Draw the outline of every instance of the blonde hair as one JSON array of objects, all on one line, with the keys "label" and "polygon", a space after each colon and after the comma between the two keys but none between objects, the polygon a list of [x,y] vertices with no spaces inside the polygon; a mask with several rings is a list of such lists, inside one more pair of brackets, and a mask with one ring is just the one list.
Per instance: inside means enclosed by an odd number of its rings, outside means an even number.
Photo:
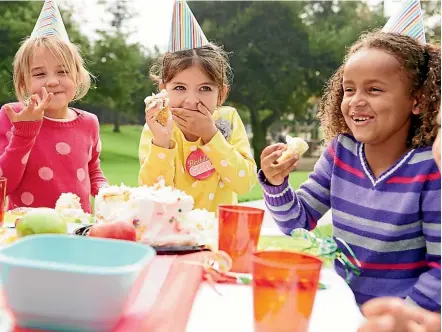
[{"label": "blonde hair", "polygon": [[[207,45],[199,48],[174,52],[175,53],[168,52],[163,56],[159,58],[155,64],[150,68],[150,77],[154,83],[158,85],[167,83],[173,79],[177,74],[191,67],[196,64],[201,66],[208,75],[215,83],[218,87],[220,96],[219,103],[221,105],[227,97],[230,86],[229,82],[232,78],[232,70],[229,63],[228,54],[223,48],[213,43]],[[226,94],[222,96],[225,86],[227,89]]]},{"label": "blonde hair", "polygon": [[30,84],[32,56],[37,48],[42,47],[50,51],[55,58],[59,60],[68,71],[69,77],[73,80],[76,87],[76,92],[72,101],[78,100],[84,97],[87,93],[91,85],[91,75],[85,67],[84,61],[79,53],[78,47],[72,43],[63,41],[58,38],[51,36],[46,36],[42,37],[30,37],[24,40],[21,45],[14,58],[13,67],[13,76],[15,92],[19,101],[24,101],[31,96],[28,88]]}]

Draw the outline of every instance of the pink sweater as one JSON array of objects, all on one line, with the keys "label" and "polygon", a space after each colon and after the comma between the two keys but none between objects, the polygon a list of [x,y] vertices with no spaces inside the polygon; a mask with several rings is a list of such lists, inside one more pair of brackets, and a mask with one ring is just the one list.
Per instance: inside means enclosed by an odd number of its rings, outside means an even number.
[{"label": "pink sweater", "polygon": [[[9,209],[20,207],[47,207],[54,208],[57,200],[62,193],[74,193],[80,197],[81,203],[85,212],[91,212],[90,195],[95,196],[102,185],[106,185],[107,181],[101,170],[99,156],[101,149],[98,118],[90,113],[75,109],[78,114],[76,119],[66,122],[53,121],[46,119],[34,122],[16,122],[13,126],[2,107],[0,111],[0,176],[7,177],[7,193],[9,201]],[[17,103],[11,105],[17,113],[23,108],[23,104]]]}]

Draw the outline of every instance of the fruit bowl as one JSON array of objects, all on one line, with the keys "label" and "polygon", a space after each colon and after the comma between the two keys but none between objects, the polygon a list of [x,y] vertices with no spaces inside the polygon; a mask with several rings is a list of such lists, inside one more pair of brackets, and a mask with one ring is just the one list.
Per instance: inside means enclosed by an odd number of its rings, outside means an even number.
[{"label": "fruit bowl", "polygon": [[13,314],[18,325],[26,328],[79,331],[104,331],[111,330],[123,315],[130,295],[137,292],[142,283],[149,263],[155,255],[155,251],[149,246],[128,241],[114,240],[66,235],[31,235],[3,248],[0,252],[1,280],[7,305]]}]

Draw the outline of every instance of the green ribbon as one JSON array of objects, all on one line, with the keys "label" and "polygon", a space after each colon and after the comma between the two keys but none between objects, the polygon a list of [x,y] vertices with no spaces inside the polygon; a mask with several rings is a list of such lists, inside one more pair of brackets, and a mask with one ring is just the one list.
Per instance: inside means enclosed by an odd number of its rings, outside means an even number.
[{"label": "green ribbon", "polygon": [[[345,241],[337,237],[335,238],[326,236],[322,238],[319,230],[316,235],[304,229],[300,228],[301,229],[296,229],[291,232],[291,236],[296,239],[302,239],[308,241],[308,246],[302,249],[301,251],[309,251],[316,250],[316,256],[332,260],[337,260],[344,266],[346,274],[346,281],[349,285],[352,273],[358,276],[360,275],[360,269],[361,265],[355,254]],[[347,250],[356,263],[356,265],[352,263],[342,249],[338,247],[338,240]]]}]

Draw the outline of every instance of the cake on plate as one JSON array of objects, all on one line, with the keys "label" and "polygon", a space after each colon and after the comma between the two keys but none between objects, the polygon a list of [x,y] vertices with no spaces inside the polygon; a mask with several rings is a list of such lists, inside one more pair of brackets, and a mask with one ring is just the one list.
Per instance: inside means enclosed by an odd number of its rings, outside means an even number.
[{"label": "cake on plate", "polygon": [[[205,210],[193,210],[194,202],[193,198],[184,192],[169,186],[165,186],[164,179],[152,187],[144,186],[134,188],[123,185],[101,188],[95,199],[95,216],[98,222],[107,222],[126,221],[135,225],[138,232],[138,240],[153,246],[177,246],[205,244],[206,240],[213,230],[216,218]],[[209,228],[207,223],[212,224]]]}]

